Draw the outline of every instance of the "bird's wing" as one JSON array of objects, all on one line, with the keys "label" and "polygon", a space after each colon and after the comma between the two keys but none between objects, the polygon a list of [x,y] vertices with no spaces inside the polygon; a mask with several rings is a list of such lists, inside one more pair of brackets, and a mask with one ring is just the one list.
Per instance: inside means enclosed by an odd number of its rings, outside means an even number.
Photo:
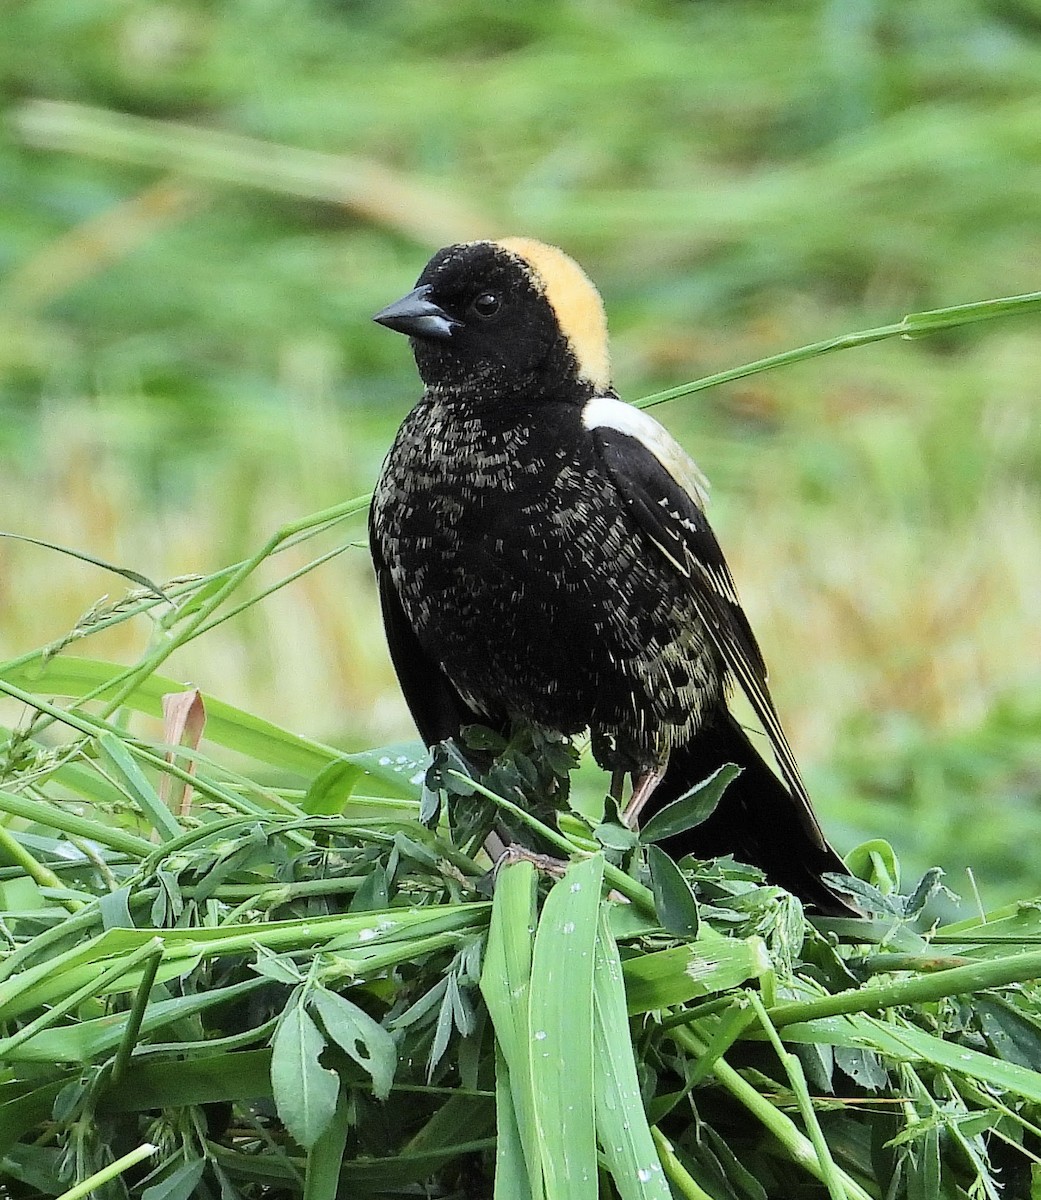
[{"label": "bird's wing", "polygon": [[688,579],[694,603],[717,650],[749,700],[770,741],[781,775],[793,796],[804,803],[815,825],[809,798],[768,689],[766,667],[757,642],[741,606],[729,567],[702,510],[707,486],[695,464],[665,429],[647,414],[613,397],[597,397],[587,404],[582,416],[604,467],[640,528],[677,573]]},{"label": "bird's wing", "polygon": [[437,661],[424,650],[403,607],[375,535],[370,511],[369,532],[370,548],[376,575],[386,637],[392,661],[405,699],[421,737],[427,746],[458,736],[463,726],[482,722],[482,718],[465,703]]}]

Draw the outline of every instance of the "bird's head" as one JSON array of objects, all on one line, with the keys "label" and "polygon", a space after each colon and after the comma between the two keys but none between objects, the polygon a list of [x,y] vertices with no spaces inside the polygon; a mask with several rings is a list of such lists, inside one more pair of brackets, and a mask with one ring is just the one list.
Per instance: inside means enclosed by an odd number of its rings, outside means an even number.
[{"label": "bird's head", "polygon": [[427,387],[441,391],[479,389],[495,395],[570,391],[583,398],[610,389],[610,373],[606,320],[601,296],[581,268],[563,250],[531,239],[511,238],[458,244],[439,250],[425,267],[414,291],[377,313],[373,320],[409,336],[420,374]]}]

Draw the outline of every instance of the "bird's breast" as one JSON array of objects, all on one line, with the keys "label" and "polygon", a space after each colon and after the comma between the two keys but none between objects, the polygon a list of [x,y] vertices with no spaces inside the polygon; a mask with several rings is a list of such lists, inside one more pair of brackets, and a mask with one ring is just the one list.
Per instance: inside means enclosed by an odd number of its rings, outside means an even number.
[{"label": "bird's breast", "polygon": [[711,674],[702,626],[691,608],[686,586],[641,534],[624,501],[600,465],[591,439],[580,423],[580,408],[544,411],[505,426],[424,403],[413,410],[399,432],[378,483],[374,505],[374,531],[404,608],[426,651],[440,661],[461,691],[485,712],[520,712],[570,733],[591,724],[653,728],[657,724],[688,725]]}]

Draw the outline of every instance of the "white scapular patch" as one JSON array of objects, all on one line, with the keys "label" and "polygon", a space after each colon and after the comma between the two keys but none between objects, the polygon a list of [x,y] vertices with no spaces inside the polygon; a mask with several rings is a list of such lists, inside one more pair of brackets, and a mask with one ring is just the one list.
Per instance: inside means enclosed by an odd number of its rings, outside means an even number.
[{"label": "white scapular patch", "polygon": [[584,427],[589,430],[607,427],[634,438],[653,454],[673,479],[692,499],[702,511],[708,502],[709,483],[695,463],[674,438],[649,414],[613,397],[597,396],[588,401],[583,409],[582,418]]},{"label": "white scapular patch", "polygon": [[595,286],[579,265],[559,248],[533,239],[517,237],[502,239],[497,244],[526,263],[531,269],[570,344],[578,365],[580,377],[589,380],[595,387],[607,389],[610,385],[610,364],[606,316],[601,296]]}]

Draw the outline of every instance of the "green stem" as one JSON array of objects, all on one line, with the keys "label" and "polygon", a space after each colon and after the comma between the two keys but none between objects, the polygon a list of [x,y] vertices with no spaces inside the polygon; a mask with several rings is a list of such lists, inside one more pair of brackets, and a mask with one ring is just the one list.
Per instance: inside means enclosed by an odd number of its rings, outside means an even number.
[{"label": "green stem", "polygon": [[977,302],[907,315],[901,321],[875,328],[841,335],[776,354],[647,396],[635,402],[636,407],[644,408],[776,368],[804,361],[835,351],[853,348],[897,337],[913,338],[941,330],[1007,316],[1023,314],[1041,309],[1041,291],[1015,296]]},{"label": "green stem", "polygon": [[953,955],[923,955],[911,953],[881,953],[867,956],[857,962],[857,969],[868,975],[890,972],[911,971],[930,973],[971,965],[976,961],[965,956]]},{"label": "green stem", "polygon": [[831,1016],[865,1012],[875,1012],[894,1006],[926,1003],[953,995],[970,993],[1041,977],[1041,950],[974,963],[929,974],[864,986],[811,1000],[785,1002],[769,1009],[770,1020],[779,1028],[795,1023]]},{"label": "green stem", "polygon": [[145,1143],[93,1174],[62,1194],[57,1200],[84,1200],[92,1194],[133,1166],[158,1152],[158,1147],[150,1143]]},{"label": "green stem", "polygon": [[163,943],[159,937],[151,939],[137,950],[118,961],[86,984],[48,1009],[39,1016],[13,1034],[0,1040],[0,1059],[8,1055],[15,1049],[43,1030],[55,1024],[68,1013],[78,1007],[83,1001],[99,996],[109,984],[121,978],[151,956],[162,957]]},{"label": "green stem", "polygon": [[[740,1075],[725,1059],[719,1058],[711,1069],[718,1082],[762,1124],[783,1146],[792,1160],[824,1183],[818,1158],[814,1145],[785,1114],[781,1112]],[[681,1027],[669,1031],[668,1036],[682,1049],[696,1059],[706,1052],[708,1045],[690,1029]],[[851,1200],[877,1200],[851,1177],[840,1171],[840,1175]]]},{"label": "green stem", "polygon": [[[54,889],[59,893],[65,890],[61,879],[48,867],[36,859],[11,833],[6,827],[0,824],[0,851],[4,852],[14,863],[42,889]],[[60,894],[55,897],[58,903],[70,913],[74,913],[83,907],[83,902]]]},{"label": "green stem", "polygon": [[[0,691],[39,711],[89,737],[94,737],[107,732],[120,739],[130,753],[156,769],[189,784],[195,791],[211,800],[225,805],[246,816],[255,817],[266,815],[264,810],[231,792],[216,786],[205,779],[187,771],[127,737],[125,732],[104,719],[70,709],[62,709],[0,678]],[[295,817],[296,807],[285,804],[285,808]],[[126,848],[126,844],[117,847],[109,838],[109,844],[116,848]],[[3,802],[7,806],[6,794]],[[111,686],[111,681],[104,686]]]},{"label": "green stem", "polygon": [[118,1084],[124,1076],[137,1042],[152,988],[162,959],[162,949],[161,944],[147,962],[137,989],[126,1027],[114,1060],[110,1083],[114,1085]]},{"label": "green stem", "polygon": [[669,1182],[685,1200],[713,1200],[712,1196],[705,1192],[686,1170],[676,1155],[672,1145],[658,1127],[651,1125],[651,1133],[662,1167]]},{"label": "green stem", "polygon": [[115,685],[115,693],[102,708],[102,717],[109,717],[144,679],[155,672],[161,664],[177,649],[192,638],[217,610],[281,544],[290,538],[318,526],[326,526],[354,515],[368,506],[369,500],[367,496],[357,497],[338,505],[282,526],[259,551],[247,559],[228,577],[224,583],[186,622],[176,635],[159,644],[135,666],[109,682],[109,686]]},{"label": "green stem", "polygon": [[788,1077],[802,1118],[817,1156],[822,1178],[826,1185],[832,1200],[849,1200],[849,1193],[829,1149],[812,1102],[802,1065],[796,1056],[786,1050],[775,1028],[759,995],[751,990],[745,994],[760,1024],[765,1031]]},{"label": "green stem", "polygon": [[68,834],[87,838],[138,859],[143,855],[152,854],[155,849],[154,844],[137,835],[78,816],[51,805],[21,797],[5,791],[0,791],[0,811],[33,821],[39,824]]}]

